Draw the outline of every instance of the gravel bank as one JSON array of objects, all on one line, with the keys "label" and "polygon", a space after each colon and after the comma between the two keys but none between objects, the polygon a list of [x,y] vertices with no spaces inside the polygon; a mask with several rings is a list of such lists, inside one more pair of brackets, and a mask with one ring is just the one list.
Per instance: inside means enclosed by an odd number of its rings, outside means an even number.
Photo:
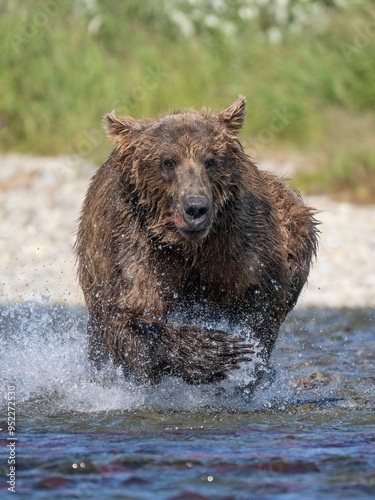
[{"label": "gravel bank", "polygon": [[[57,302],[68,305],[83,304],[83,297],[77,283],[72,247],[75,239],[76,222],[92,170],[89,165],[79,165],[68,157],[43,158],[11,154],[0,156],[0,303],[24,302],[30,300],[41,302]],[[309,282],[302,295],[297,307],[375,307],[375,206],[357,206],[346,203],[336,203],[326,197],[306,198],[306,202],[320,211],[318,218],[322,222],[319,254],[311,272]]]}]

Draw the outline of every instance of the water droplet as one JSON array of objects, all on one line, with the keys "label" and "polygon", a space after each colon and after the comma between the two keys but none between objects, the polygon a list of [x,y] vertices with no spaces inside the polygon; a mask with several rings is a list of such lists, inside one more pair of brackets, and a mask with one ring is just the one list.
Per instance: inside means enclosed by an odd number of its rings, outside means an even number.
[{"label": "water droplet", "polygon": [[51,301],[51,297],[49,293],[47,294],[42,296],[41,299],[43,303],[49,303]]}]

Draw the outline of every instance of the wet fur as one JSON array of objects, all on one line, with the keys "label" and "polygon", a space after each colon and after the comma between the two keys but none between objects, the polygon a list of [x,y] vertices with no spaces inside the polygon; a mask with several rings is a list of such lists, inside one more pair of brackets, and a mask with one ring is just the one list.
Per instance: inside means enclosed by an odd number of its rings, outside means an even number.
[{"label": "wet fur", "polygon": [[[90,357],[98,368],[109,356],[123,367],[124,372],[140,383],[157,382],[166,374],[179,376],[189,383],[210,383],[224,379],[230,370],[251,357],[252,347],[222,331],[167,321],[177,306],[187,311],[195,304],[202,304],[214,319],[217,315],[253,334],[263,347],[264,361],[269,358],[281,324],[295,304],[308,275],[311,261],[317,246],[317,234],[313,211],[304,205],[298,193],[273,174],[260,171],[245,153],[237,137],[245,119],[246,101],[241,97],[232,106],[214,116],[209,110],[178,112],[153,120],[137,121],[129,117],[119,118],[112,114],[106,116],[107,132],[116,145],[108,161],[94,174],[83,206],[76,243],[79,276],[89,313],[88,331],[90,344]],[[189,240],[176,228],[176,222],[182,221],[181,204],[187,193],[200,191],[212,203],[212,217],[206,222],[209,232],[203,239]],[[165,158],[174,159],[175,169],[166,168]],[[214,167],[207,168],[207,158],[214,158]]]}]

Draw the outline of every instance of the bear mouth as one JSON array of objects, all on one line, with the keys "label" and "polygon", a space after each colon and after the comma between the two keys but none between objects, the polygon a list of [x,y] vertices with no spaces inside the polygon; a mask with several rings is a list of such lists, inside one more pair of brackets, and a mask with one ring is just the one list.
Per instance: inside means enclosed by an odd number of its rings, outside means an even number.
[{"label": "bear mouth", "polygon": [[184,218],[182,213],[176,212],[174,215],[174,223],[177,230],[180,235],[185,239],[189,241],[198,241],[204,239],[208,234],[210,230],[211,226],[211,217],[208,217],[204,222],[204,224],[198,224],[200,225],[193,224],[189,225]]}]

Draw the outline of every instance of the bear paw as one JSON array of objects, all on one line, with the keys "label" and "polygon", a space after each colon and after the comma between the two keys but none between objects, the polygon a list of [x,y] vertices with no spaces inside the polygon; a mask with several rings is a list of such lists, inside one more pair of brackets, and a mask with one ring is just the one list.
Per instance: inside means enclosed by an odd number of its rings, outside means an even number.
[{"label": "bear paw", "polygon": [[255,352],[252,349],[253,345],[245,343],[243,339],[230,336],[228,333],[222,331],[190,326],[183,326],[180,331],[178,351],[174,353],[173,360],[171,360],[172,373],[182,377],[188,384],[206,384],[220,381],[226,378],[230,370],[236,369],[240,368],[239,363],[249,361],[253,358],[249,356]]}]

